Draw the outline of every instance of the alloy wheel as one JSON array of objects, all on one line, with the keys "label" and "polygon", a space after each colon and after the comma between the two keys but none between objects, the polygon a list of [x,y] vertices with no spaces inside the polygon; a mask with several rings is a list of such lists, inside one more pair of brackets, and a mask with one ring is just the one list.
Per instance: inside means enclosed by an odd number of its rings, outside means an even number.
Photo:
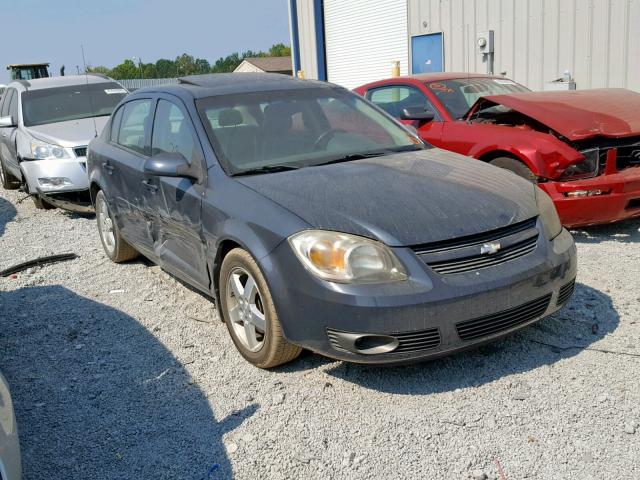
[{"label": "alloy wheel", "polygon": [[97,213],[100,233],[101,238],[105,247],[110,253],[114,252],[116,246],[115,241],[115,235],[113,223],[110,215],[106,201],[102,197],[98,199],[98,204],[96,209]]},{"label": "alloy wheel", "polygon": [[255,280],[248,271],[241,267],[236,267],[231,272],[227,281],[227,302],[228,314],[236,336],[247,350],[257,352],[262,348],[265,342],[266,330],[266,317],[261,294]]}]

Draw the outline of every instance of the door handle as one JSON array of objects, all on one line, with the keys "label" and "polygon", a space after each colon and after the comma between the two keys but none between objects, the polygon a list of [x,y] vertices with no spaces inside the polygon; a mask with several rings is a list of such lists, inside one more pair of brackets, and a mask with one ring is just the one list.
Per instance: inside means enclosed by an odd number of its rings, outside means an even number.
[{"label": "door handle", "polygon": [[148,190],[152,192],[152,193],[156,193],[158,189],[158,186],[150,182],[149,180],[145,179],[146,180],[142,180],[142,182]]},{"label": "door handle", "polygon": [[110,164],[107,162],[103,162],[102,165],[103,169],[107,171],[110,174],[112,174],[114,170],[114,167]]}]

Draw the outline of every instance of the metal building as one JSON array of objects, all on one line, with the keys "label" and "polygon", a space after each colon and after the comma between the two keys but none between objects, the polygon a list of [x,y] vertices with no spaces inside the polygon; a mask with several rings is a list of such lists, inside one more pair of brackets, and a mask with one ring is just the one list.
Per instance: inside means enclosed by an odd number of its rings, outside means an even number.
[{"label": "metal building", "polygon": [[640,91],[640,0],[290,0],[290,19],[295,71],[302,71],[305,77],[327,80],[351,88],[364,83],[391,76],[393,62],[399,62],[400,74],[438,71],[487,72],[502,73],[535,90],[551,88],[549,82],[562,77],[569,72],[578,88],[623,87]]}]

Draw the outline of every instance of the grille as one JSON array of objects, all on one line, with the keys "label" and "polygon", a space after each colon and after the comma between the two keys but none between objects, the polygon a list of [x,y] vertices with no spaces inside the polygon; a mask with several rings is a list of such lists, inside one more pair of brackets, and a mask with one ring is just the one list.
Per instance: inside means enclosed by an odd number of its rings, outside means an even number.
[{"label": "grille", "polygon": [[[434,328],[417,331],[391,334],[386,333],[380,335],[391,336],[397,338],[399,342],[398,348],[389,353],[406,353],[417,352],[437,348],[441,343],[441,337],[439,329]],[[345,349],[340,344],[338,337],[341,332],[327,328],[327,333],[330,343],[335,349],[344,351]]]},{"label": "grille", "polygon": [[632,146],[625,146],[617,147],[617,151],[616,166],[617,170],[623,170],[627,168],[634,167],[640,167],[640,145],[634,145]]},{"label": "grille", "polygon": [[441,342],[441,338],[439,330],[436,328],[426,329],[426,330],[396,334],[392,335],[399,339],[399,346],[391,353],[403,353],[414,352],[431,349],[438,347]]},{"label": "grille", "polygon": [[[443,275],[461,273],[497,265],[522,257],[532,252],[536,249],[538,234],[536,228],[536,218],[491,231],[465,237],[419,246],[413,248],[423,262],[435,272]],[[502,247],[498,252],[491,254],[481,254],[481,246],[487,242],[492,242],[500,239]]]},{"label": "grille", "polygon": [[79,157],[86,157],[87,151],[87,147],[85,146],[81,147],[75,147],[74,150],[76,156]]},{"label": "grille", "polygon": [[481,254],[454,260],[428,263],[428,266],[433,269],[436,273],[443,274],[450,274],[461,273],[497,265],[522,257],[534,251],[537,244],[537,234],[536,236],[522,242],[517,243],[501,250],[497,254],[487,255]]},{"label": "grille", "polygon": [[521,222],[487,232],[429,244],[412,247],[418,255],[443,251],[466,247],[493,241],[528,230],[536,227],[536,216],[534,218]]},{"label": "grille", "polygon": [[456,324],[456,329],[461,340],[472,340],[498,333],[528,322],[543,315],[549,305],[551,298],[551,293],[542,297],[524,304],[520,306],[489,315],[466,321]]},{"label": "grille", "polygon": [[575,279],[561,287],[559,293],[556,304],[561,305],[565,303],[569,300],[573,293],[575,288]]}]

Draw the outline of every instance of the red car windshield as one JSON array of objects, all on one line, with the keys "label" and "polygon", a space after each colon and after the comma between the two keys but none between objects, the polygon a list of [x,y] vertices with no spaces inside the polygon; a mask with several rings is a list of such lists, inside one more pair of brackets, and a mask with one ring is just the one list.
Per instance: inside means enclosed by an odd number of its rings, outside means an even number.
[{"label": "red car windshield", "polygon": [[453,118],[462,119],[471,107],[481,97],[495,95],[525,92],[530,91],[527,88],[511,80],[504,78],[467,78],[463,79],[446,80],[426,83],[427,87],[434,93],[440,102]]}]

